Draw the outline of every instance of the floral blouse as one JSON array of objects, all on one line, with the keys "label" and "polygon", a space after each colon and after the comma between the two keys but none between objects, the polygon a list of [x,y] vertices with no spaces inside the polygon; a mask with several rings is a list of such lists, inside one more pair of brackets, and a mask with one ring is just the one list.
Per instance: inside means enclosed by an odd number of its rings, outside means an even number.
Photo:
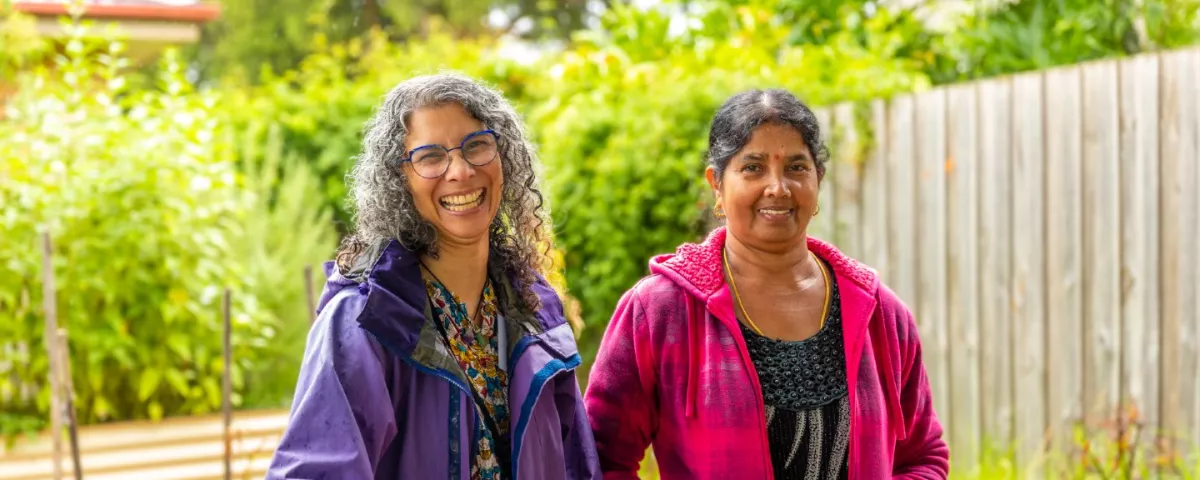
[{"label": "floral blouse", "polygon": [[[507,398],[508,374],[498,366],[497,315],[497,300],[490,281],[485,284],[478,311],[479,325],[469,319],[466,305],[437,280],[426,279],[427,294],[431,301],[432,313],[435,320],[440,321],[448,339],[450,348],[472,385],[484,402],[489,414],[495,421],[501,435],[507,436],[509,431],[509,412]],[[481,480],[498,480],[502,478],[502,468],[496,455],[496,441],[485,422],[480,421],[477,433],[477,449],[471,469],[471,478]]]}]

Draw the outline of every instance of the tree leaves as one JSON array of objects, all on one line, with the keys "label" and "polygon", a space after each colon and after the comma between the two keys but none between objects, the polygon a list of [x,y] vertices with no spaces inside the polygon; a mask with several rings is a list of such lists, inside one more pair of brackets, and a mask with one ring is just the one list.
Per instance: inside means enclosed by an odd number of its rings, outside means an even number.
[{"label": "tree leaves", "polygon": [[142,372],[141,378],[138,389],[138,400],[142,402],[147,401],[158,387],[162,377],[162,373],[159,368],[151,367]]}]

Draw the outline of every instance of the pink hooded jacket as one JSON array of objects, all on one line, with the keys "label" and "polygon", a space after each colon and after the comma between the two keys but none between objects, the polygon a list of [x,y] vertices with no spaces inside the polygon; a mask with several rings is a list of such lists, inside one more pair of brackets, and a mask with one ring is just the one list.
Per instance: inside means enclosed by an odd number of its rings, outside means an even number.
[{"label": "pink hooded jacket", "polygon": [[[725,243],[726,230],[720,227],[702,244],[683,244],[675,254],[658,256],[650,262],[651,273],[623,296],[604,336],[586,389],[585,402],[606,479],[635,479],[647,446],[653,444],[662,479],[711,479],[738,478],[772,479],[766,431],[765,408],[758,377],[739,328],[722,270],[721,253]],[[945,479],[948,475],[948,451],[933,406],[916,327],[910,312],[869,268],[842,254],[833,246],[810,237],[807,247],[832,265],[841,296],[851,422],[849,479]]]}]

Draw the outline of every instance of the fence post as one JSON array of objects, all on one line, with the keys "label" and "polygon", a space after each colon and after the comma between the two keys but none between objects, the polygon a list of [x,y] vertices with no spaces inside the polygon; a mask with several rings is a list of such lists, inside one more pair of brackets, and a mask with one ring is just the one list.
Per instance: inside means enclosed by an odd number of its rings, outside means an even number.
[{"label": "fence post", "polygon": [[304,269],[305,290],[306,294],[308,314],[310,318],[310,325],[316,322],[315,300],[313,288],[312,271],[312,265],[306,265]]},{"label": "fence post", "polygon": [[231,390],[231,370],[232,366],[231,357],[231,292],[227,287],[224,292],[222,313],[223,317],[223,377],[222,400],[223,417],[224,469],[224,480],[232,480],[231,423],[232,419]]},{"label": "fence post", "polygon": [[42,236],[43,290],[43,303],[45,328],[44,333],[44,340],[47,351],[50,368],[50,408],[51,424],[50,435],[52,444],[53,478],[59,480],[63,479],[62,462],[62,419],[61,378],[59,361],[60,357],[58,353],[59,346],[56,340],[57,324],[56,295],[52,257],[52,246],[50,234],[47,230]]},{"label": "fence post", "polygon": [[67,330],[59,328],[56,334],[56,343],[59,356],[58,360],[62,377],[59,383],[63,390],[61,391],[68,432],[75,479],[82,480],[83,476],[79,450],[77,421],[74,403],[74,392],[71,374],[69,345],[67,341]]}]

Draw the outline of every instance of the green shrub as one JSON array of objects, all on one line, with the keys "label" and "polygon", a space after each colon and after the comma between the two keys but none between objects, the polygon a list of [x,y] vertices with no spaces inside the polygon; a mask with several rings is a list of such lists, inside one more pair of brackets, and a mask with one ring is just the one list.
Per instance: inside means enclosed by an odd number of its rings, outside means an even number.
[{"label": "green shrub", "polygon": [[1115,0],[1100,2],[1085,0],[1018,0],[972,5],[973,11],[955,23],[956,27],[934,42],[935,56],[925,68],[938,83],[948,83],[1054,67],[1105,58],[1120,57],[1150,51],[1182,47],[1200,42],[1200,0]]},{"label": "green shrub", "polygon": [[220,306],[223,288],[233,289],[234,387],[242,391],[244,374],[259,362],[261,348],[271,340],[270,319],[253,293],[247,292],[247,267],[228,256],[240,232],[251,197],[240,188],[230,148],[222,139],[214,97],[191,93],[176,63],[168,61],[157,92],[127,92],[122,85],[119,44],[100,44],[101,51],[76,38],[70,42],[54,70],[40,69],[23,76],[17,93],[6,108],[7,121],[0,123],[0,204],[5,205],[0,221],[0,263],[6,272],[0,279],[0,401],[9,415],[45,419],[48,406],[47,359],[43,345],[42,276],[39,235],[44,228],[53,236],[59,326],[67,328],[79,417],[84,423],[109,419],[157,418],[169,413],[204,413],[220,407],[222,323]]},{"label": "green shrub", "polygon": [[332,213],[322,196],[313,194],[320,191],[321,179],[315,175],[309,165],[294,156],[285,156],[278,125],[253,125],[248,130],[238,131],[237,155],[244,188],[254,196],[230,256],[246,266],[245,289],[254,294],[259,306],[269,314],[276,326],[273,340],[259,349],[260,362],[247,372],[246,407],[286,407],[291,401],[311,319],[304,274],[306,268],[310,268],[313,302],[320,294],[326,279],[321,264],[333,257],[338,238],[332,223]]},{"label": "green shrub", "polygon": [[42,61],[48,53],[48,44],[37,34],[37,24],[35,18],[17,12],[8,5],[6,0],[0,0],[0,46],[0,74],[0,96],[2,96],[6,87],[3,83],[14,76],[19,70]]}]

